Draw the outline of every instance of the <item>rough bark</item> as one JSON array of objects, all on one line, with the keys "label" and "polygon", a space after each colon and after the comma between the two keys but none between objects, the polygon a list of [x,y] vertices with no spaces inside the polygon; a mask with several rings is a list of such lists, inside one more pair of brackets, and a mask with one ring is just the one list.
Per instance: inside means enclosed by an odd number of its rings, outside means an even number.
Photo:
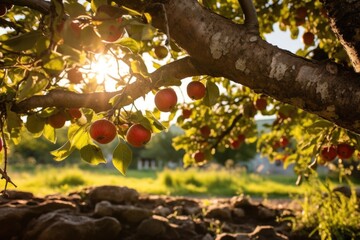
[{"label": "rough bark", "polygon": [[346,50],[351,60],[355,70],[360,73],[360,16],[359,12],[360,6],[360,2],[355,0],[322,0],[322,1],[326,8],[331,21],[330,20],[332,29],[335,33],[339,39]]},{"label": "rough bark", "polygon": [[[320,63],[299,57],[287,51],[278,48],[268,43],[242,25],[237,24],[204,8],[196,0],[167,0],[165,1],[153,1],[164,5],[166,11],[171,38],[184,49],[185,49],[191,58],[192,64],[186,65],[181,68],[186,74],[177,73],[182,77],[192,75],[205,74],[213,76],[222,76],[235,82],[249,87],[255,91],[269,95],[280,101],[291,104],[335,123],[340,126],[360,134],[360,75],[351,70],[344,69],[340,66],[330,62]],[[160,82],[155,79],[163,74],[152,73],[153,83],[146,87],[136,89],[136,94],[129,92],[133,99],[143,95],[151,89],[167,83],[163,77]],[[163,16],[154,10],[153,15],[154,26],[163,28]],[[24,110],[30,99],[15,106],[18,111]],[[120,0],[121,4],[133,6],[133,1]],[[353,7],[360,9],[359,4],[354,3]],[[327,5],[328,1],[323,1]],[[358,53],[356,47],[354,51]],[[142,3],[141,8],[145,7]]]}]

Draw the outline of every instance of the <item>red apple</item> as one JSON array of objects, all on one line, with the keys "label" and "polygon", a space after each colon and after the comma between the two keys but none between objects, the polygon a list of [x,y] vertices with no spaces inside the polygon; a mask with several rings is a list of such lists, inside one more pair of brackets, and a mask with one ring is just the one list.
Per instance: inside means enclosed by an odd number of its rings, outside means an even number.
[{"label": "red apple", "polygon": [[163,112],[170,112],[176,106],[177,102],[177,96],[175,91],[171,88],[166,88],[158,91],[155,96],[155,104],[158,109]]},{"label": "red apple", "polygon": [[355,150],[355,148],[347,143],[341,143],[337,145],[337,154],[340,159],[350,159],[353,154]]},{"label": "red apple", "polygon": [[131,145],[135,147],[141,147],[147,143],[151,138],[151,131],[140,124],[133,124],[128,130],[126,136],[126,141]]},{"label": "red apple", "polygon": [[259,98],[255,101],[255,105],[254,103],[256,109],[260,111],[261,111],[265,110],[267,106],[267,102],[266,98],[262,97],[260,98]]},{"label": "red apple", "polygon": [[286,136],[282,136],[279,141],[280,146],[284,148],[287,146],[288,146],[289,142],[289,140]]},{"label": "red apple", "polygon": [[233,149],[238,149],[240,147],[241,143],[238,139],[234,139],[230,140],[230,148]]},{"label": "red apple", "polygon": [[70,69],[67,73],[69,81],[74,84],[78,84],[82,82],[83,81],[83,77],[81,72],[80,72],[78,68],[74,68]]},{"label": "red apple", "polygon": [[90,135],[92,139],[101,144],[105,144],[109,143],[115,139],[117,132],[116,126],[110,121],[106,119],[99,119],[101,120],[97,120],[91,124],[90,129]]},{"label": "red apple", "polygon": [[335,146],[333,145],[329,146],[323,146],[320,153],[320,158],[325,161],[328,162],[329,162],[335,159],[337,155],[337,150]]},{"label": "red apple", "polygon": [[65,113],[61,111],[58,112],[48,117],[48,124],[54,128],[62,128],[64,126],[67,119]]},{"label": "red apple", "polygon": [[203,126],[200,128],[200,132],[201,134],[204,138],[208,138],[210,136],[211,130],[209,126]]},{"label": "red apple", "polygon": [[2,137],[1,139],[0,137],[0,153],[2,151],[3,147]]},{"label": "red apple", "polygon": [[300,7],[296,9],[296,15],[295,17],[299,19],[305,19],[307,15],[307,8],[305,7]]},{"label": "red apple", "polygon": [[199,151],[197,151],[193,154],[193,158],[194,158],[196,163],[200,163],[204,161],[205,159],[205,153],[202,153],[204,152],[197,150]]},{"label": "red apple", "polygon": [[313,44],[314,42],[315,37],[313,33],[309,32],[305,32],[302,37],[303,43],[308,46]]},{"label": "red apple", "polygon": [[205,96],[206,92],[206,88],[203,83],[202,83],[198,81],[191,81],[187,86],[187,93],[190,98],[194,100],[198,100],[203,98]]},{"label": "red apple", "polygon": [[77,108],[69,108],[71,109],[67,109],[69,110],[67,111],[71,118],[74,119],[79,119],[82,115],[81,111]]},{"label": "red apple", "polygon": [[183,109],[182,111],[182,115],[184,119],[186,119],[190,117],[192,112],[190,109]]}]

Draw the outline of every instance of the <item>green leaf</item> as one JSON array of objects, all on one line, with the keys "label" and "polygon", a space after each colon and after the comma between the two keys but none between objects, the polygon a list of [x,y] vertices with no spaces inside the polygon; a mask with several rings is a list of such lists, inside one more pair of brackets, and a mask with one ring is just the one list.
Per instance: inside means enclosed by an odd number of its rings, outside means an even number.
[{"label": "green leaf", "polygon": [[55,74],[56,75],[60,74],[63,70],[65,66],[64,60],[62,55],[58,53],[53,52],[49,55],[45,56],[44,60],[43,58],[44,63],[43,68],[48,72],[51,74]]},{"label": "green leaf", "polygon": [[24,83],[21,87],[19,95],[19,99],[20,101],[32,96],[46,88],[49,82],[47,78],[45,78],[45,76],[39,73],[40,74],[32,73],[34,74],[30,74],[28,78],[26,79]]},{"label": "green leaf", "polygon": [[86,125],[79,127],[78,125],[74,124],[72,124],[69,128],[69,140],[72,146],[73,145],[75,148],[80,149],[90,144],[92,141],[87,131],[87,125]]},{"label": "green leaf", "polygon": [[149,74],[146,66],[144,62],[143,61],[135,60],[131,62],[131,66],[130,66],[132,73],[136,74],[140,74],[145,77],[149,76]]},{"label": "green leaf", "polygon": [[70,15],[70,17],[76,18],[77,17],[81,15],[86,15],[87,13],[87,12],[84,6],[81,4],[77,2],[72,2],[74,3],[66,3],[64,4],[66,12]]},{"label": "green leaf", "polygon": [[15,113],[9,110],[9,108],[11,107],[7,106],[7,120],[6,118],[7,125],[7,129],[14,144],[18,144],[19,143],[21,138],[20,133],[22,126],[22,122],[19,116]]},{"label": "green leaf", "polygon": [[26,33],[16,36],[2,42],[2,47],[8,50],[18,52],[28,50],[34,47],[38,39],[42,37],[42,35],[41,31],[34,31]]},{"label": "green leaf", "polygon": [[126,173],[127,169],[130,164],[132,160],[132,152],[130,148],[124,143],[119,143],[115,149],[113,153],[113,157],[112,161],[117,170],[119,170],[124,176]]},{"label": "green leaf", "polygon": [[45,124],[45,122],[43,118],[41,118],[34,114],[35,115],[30,115],[27,117],[27,121],[25,125],[28,131],[33,134],[34,137],[39,137],[42,135]]},{"label": "green leaf", "polygon": [[48,124],[45,124],[43,132],[43,136],[51,142],[54,143],[56,142],[56,130]]},{"label": "green leaf", "polygon": [[121,46],[129,48],[133,53],[138,53],[140,51],[140,47],[139,43],[135,40],[131,38],[125,37],[117,41],[117,44],[121,45]]},{"label": "green leaf", "polygon": [[100,7],[102,5],[107,5],[107,0],[92,0],[91,3],[91,7],[92,11],[96,12],[98,7]]},{"label": "green leaf", "polygon": [[219,95],[220,94],[219,89],[217,85],[211,81],[207,81],[206,88],[207,89],[206,94],[203,100],[203,101],[205,105],[210,107],[217,103]]},{"label": "green leaf", "polygon": [[106,163],[106,161],[100,148],[94,145],[89,144],[89,145],[84,146],[80,151],[81,158],[85,161],[93,165],[96,165],[102,163]]},{"label": "green leaf", "polygon": [[54,157],[54,160],[59,161],[61,161],[68,157],[74,150],[75,148],[71,145],[70,141],[67,141],[64,145],[59,148],[55,150],[50,152]]}]

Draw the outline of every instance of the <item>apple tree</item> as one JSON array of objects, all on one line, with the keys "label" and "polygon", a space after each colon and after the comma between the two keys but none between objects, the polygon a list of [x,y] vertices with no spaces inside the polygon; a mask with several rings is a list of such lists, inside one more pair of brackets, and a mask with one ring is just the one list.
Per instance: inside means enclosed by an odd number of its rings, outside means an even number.
[{"label": "apple tree", "polygon": [[[131,151],[128,144],[139,147],[147,143],[152,135],[166,130],[174,121],[186,132],[173,140],[175,148],[185,150],[184,165],[200,164],[211,160],[215,153],[230,148],[237,149],[241,144],[257,142],[258,150],[271,161],[280,160],[288,164],[293,162],[300,181],[320,164],[333,165],[335,159],[341,173],[347,174],[358,165],[360,122],[360,49],[359,38],[360,20],[357,16],[360,6],[357,1],[343,0],[287,0],[279,1],[257,0],[154,0],[150,1],[136,0],[50,0],[2,0],[0,4],[0,70],[0,153],[4,164],[0,172],[6,183],[13,183],[7,173],[9,143],[18,144],[21,140],[21,131],[28,131],[36,138],[42,136],[52,142],[56,142],[56,129],[68,126],[68,141],[60,148],[51,152],[56,161],[62,161],[74,151],[79,151],[82,159],[91,164],[105,163],[101,145],[113,141],[119,142],[113,153],[113,164],[123,174],[131,161]],[[269,44],[264,36],[274,31],[274,24],[278,24],[281,30],[288,31],[292,38],[302,38],[303,42],[296,55]],[[255,116],[274,116],[274,121],[265,132],[259,132],[256,126]],[[136,100],[155,101],[155,109],[145,109]]]}]

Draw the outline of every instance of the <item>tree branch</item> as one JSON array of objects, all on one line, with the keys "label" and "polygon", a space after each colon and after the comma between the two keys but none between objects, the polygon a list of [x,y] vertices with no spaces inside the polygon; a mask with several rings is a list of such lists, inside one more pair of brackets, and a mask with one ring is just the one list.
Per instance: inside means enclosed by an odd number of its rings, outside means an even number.
[{"label": "tree branch", "polygon": [[138,98],[143,96],[147,93],[162,86],[169,86],[174,84],[175,82],[187,77],[206,74],[205,70],[201,72],[202,67],[195,61],[189,57],[185,57],[161,67],[155,71],[150,75],[151,81],[144,79],[139,79],[122,90],[114,92],[77,93],[58,89],[50,91],[47,95],[38,95],[31,97],[13,105],[12,111],[20,113],[24,113],[30,110],[38,108],[56,107],[59,108],[90,108],[97,112],[105,111],[111,109],[111,105],[109,104],[109,100],[116,95],[123,94],[124,99],[118,107],[122,107],[130,104]]},{"label": "tree branch", "polygon": [[239,3],[242,9],[245,16],[245,24],[249,31],[253,33],[259,34],[259,25],[257,17],[257,15],[254,4],[253,4],[252,0],[238,0]]},{"label": "tree branch", "polygon": [[49,12],[51,3],[47,1],[41,0],[2,0],[2,2],[12,4],[18,6],[23,6],[28,7],[32,9],[36,10],[43,14],[48,14]]}]

